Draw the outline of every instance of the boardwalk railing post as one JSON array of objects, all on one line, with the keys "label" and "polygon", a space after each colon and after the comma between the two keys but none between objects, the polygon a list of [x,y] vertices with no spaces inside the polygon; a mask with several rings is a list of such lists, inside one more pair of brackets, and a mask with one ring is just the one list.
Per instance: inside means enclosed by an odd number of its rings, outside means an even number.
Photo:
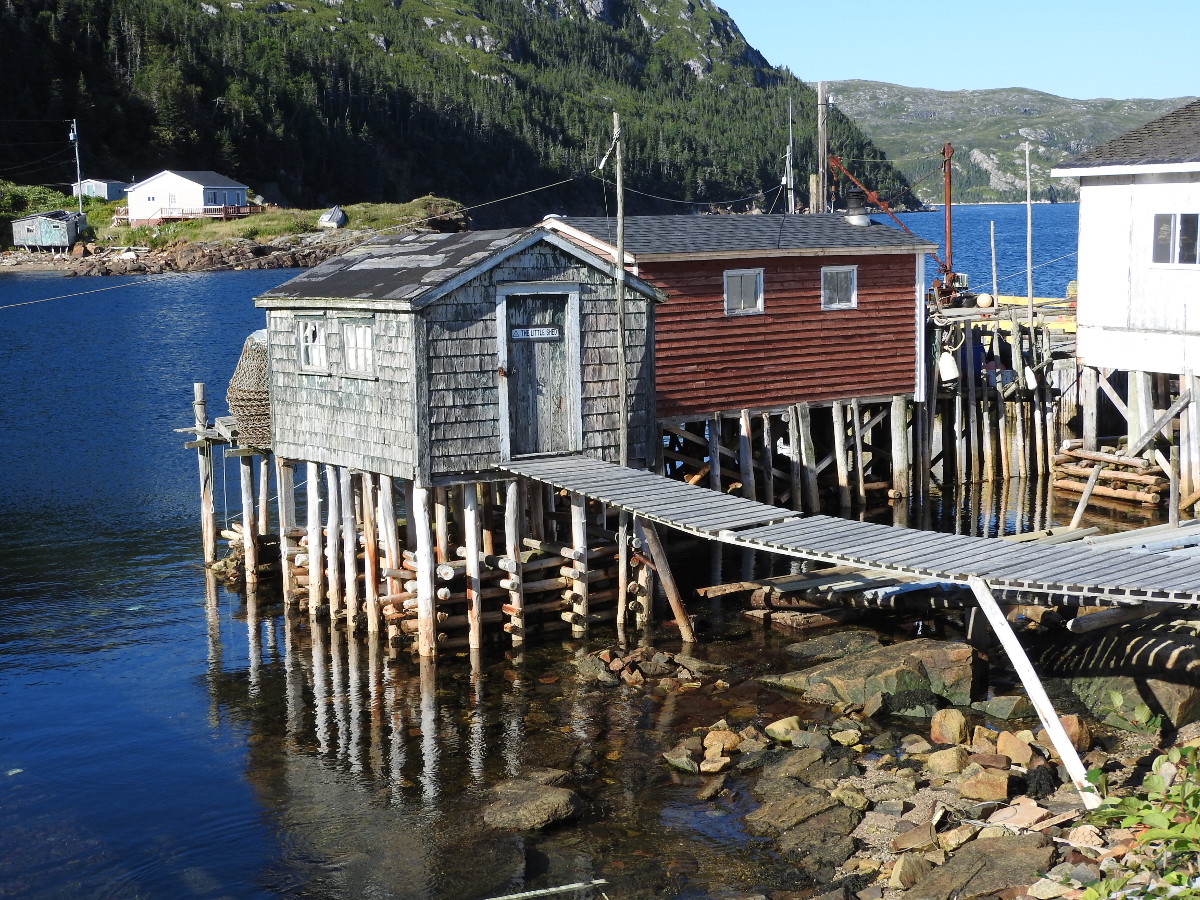
[{"label": "boardwalk railing post", "polygon": [[1100,803],[1100,797],[1088,780],[1083,764],[1065,731],[1053,706],[1027,656],[985,581],[977,576],[970,576],[968,584],[1014,667],[1053,745],[1078,791],[1086,809],[1096,809]]}]

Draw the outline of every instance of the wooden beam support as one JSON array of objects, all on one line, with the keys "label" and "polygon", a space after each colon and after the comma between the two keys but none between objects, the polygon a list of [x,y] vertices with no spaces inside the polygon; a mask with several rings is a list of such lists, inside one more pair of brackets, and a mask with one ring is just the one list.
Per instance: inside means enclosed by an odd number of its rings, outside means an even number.
[{"label": "wooden beam support", "polygon": [[643,542],[653,562],[680,630],[682,640],[686,643],[694,643],[695,637],[690,618],[686,611],[677,585],[673,577],[665,550],[653,523],[635,516],[634,521],[637,535]]},{"label": "wooden beam support", "polygon": [[992,627],[1018,675],[1025,690],[1079,794],[1085,808],[1094,809],[1099,806],[1101,798],[1087,779],[1086,770],[1065,731],[1051,702],[1029,659],[985,581],[972,575],[967,582],[983,613]]},{"label": "wooden beam support", "polygon": [[320,609],[324,598],[323,551],[323,536],[321,523],[320,481],[319,466],[316,462],[306,462],[307,555],[309,562],[308,608],[310,615],[316,615]]}]

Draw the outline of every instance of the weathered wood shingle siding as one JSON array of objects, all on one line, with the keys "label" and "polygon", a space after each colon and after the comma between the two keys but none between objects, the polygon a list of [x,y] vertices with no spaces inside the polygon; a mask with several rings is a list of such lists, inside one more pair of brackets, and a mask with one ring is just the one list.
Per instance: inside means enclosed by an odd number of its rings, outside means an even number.
[{"label": "weathered wood shingle siding", "polygon": [[[340,317],[326,313],[329,376],[300,372],[296,334],[296,316],[292,311],[272,310],[268,312],[271,384],[273,451],[281,457],[345,466],[405,478],[413,477],[417,462],[413,326],[412,314],[365,310],[349,316],[373,317],[376,378],[363,378],[344,375]],[[303,314],[321,314],[320,308]]]},{"label": "weathered wood shingle siding", "polygon": [[[614,462],[618,460],[619,424],[615,362],[615,286],[612,279],[549,244],[538,243],[478,276],[424,309],[428,410],[428,473],[434,477],[484,470],[500,461],[500,416],[496,313],[497,286],[562,282],[566,291],[580,289],[580,334],[574,337],[580,347],[583,453]],[[644,459],[653,378],[645,351],[648,300],[634,290],[627,293],[627,341],[631,402],[631,459]]]},{"label": "weathered wood shingle siding", "polygon": [[[911,253],[868,255],[745,259],[697,262],[658,262],[642,264],[640,274],[665,292],[668,300],[656,310],[655,340],[658,417],[665,418],[694,416],[743,408],[778,408],[794,402],[888,396],[913,391],[915,382],[916,258]],[[764,312],[759,315],[728,316],[724,313],[723,274],[725,270],[763,268]],[[857,265],[857,309],[824,311],[821,307],[821,271],[822,267]]]}]

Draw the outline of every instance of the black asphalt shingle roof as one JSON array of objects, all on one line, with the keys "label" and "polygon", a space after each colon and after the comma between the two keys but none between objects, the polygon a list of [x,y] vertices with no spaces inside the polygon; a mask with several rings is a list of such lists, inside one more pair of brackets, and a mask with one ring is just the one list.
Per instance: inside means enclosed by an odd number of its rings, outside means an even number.
[{"label": "black asphalt shingle roof", "polygon": [[1125,165],[1145,165],[1200,162],[1200,100],[1197,100],[1093,149],[1057,167],[1064,169]]},{"label": "black asphalt shingle roof", "polygon": [[130,187],[135,187],[163,174],[169,172],[192,182],[211,188],[246,188],[247,186],[219,173],[210,170],[196,171],[165,170],[138,182]]},{"label": "black asphalt shingle roof", "polygon": [[[632,216],[625,219],[625,251],[634,256],[668,254],[743,253],[818,250],[897,250],[911,252],[936,252],[936,245],[892,227],[875,222],[868,226],[851,225],[841,214],[815,215],[722,215]],[[545,222],[552,228],[554,219],[611,245],[616,243],[616,219],[597,217],[556,217]]]},{"label": "black asphalt shingle roof", "polygon": [[530,229],[507,229],[480,232],[410,234],[375,238],[324,262],[262,295],[263,298],[297,298],[352,299],[399,301],[412,300],[428,290],[451,279],[525,236]]}]

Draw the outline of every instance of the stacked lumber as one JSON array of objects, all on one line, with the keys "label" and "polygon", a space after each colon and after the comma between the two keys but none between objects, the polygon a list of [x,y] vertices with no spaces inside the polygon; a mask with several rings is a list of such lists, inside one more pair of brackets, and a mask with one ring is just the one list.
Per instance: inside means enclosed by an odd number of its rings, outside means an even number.
[{"label": "stacked lumber", "polygon": [[1096,503],[1096,498],[1129,504],[1134,503],[1158,506],[1169,492],[1170,479],[1162,468],[1139,457],[1124,456],[1114,451],[1091,451],[1068,446],[1054,457],[1055,489],[1079,495],[1090,494],[1091,502]]}]

